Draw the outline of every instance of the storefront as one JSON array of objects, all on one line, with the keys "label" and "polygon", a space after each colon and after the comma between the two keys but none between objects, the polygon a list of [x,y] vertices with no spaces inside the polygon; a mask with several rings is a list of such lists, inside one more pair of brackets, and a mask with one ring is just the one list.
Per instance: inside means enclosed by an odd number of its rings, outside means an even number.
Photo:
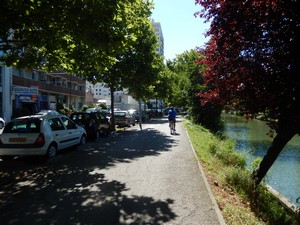
[{"label": "storefront", "polygon": [[41,104],[40,97],[38,94],[38,88],[34,87],[14,87],[13,86],[12,91],[14,95],[13,102],[13,117],[35,114],[36,113],[41,110]]}]

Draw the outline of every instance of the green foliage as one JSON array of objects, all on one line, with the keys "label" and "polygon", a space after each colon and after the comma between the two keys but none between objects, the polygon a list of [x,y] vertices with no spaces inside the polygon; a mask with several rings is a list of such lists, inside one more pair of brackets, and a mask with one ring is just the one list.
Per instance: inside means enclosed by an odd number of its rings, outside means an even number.
[{"label": "green foliage", "polygon": [[137,28],[136,41],[130,48],[126,49],[117,56],[115,64],[108,68],[106,72],[100,73],[95,77],[96,81],[103,81],[109,85],[112,90],[118,90],[124,88],[128,88],[130,93],[137,99],[145,99],[152,95],[155,86],[160,80],[158,75],[162,68],[163,62],[161,57],[155,51],[157,47],[158,43],[151,23],[146,16],[149,14],[150,10],[148,7],[148,13],[144,14],[144,20],[140,21],[140,25]]},{"label": "green foliage", "polygon": [[93,108],[95,106],[91,104],[86,104],[84,105],[83,105],[81,110],[84,111],[85,111],[89,108]]},{"label": "green foliage", "polygon": [[252,161],[251,166],[252,173],[255,169],[257,169],[257,168],[261,162],[262,160],[262,158],[261,157],[257,157],[256,159]]},{"label": "green foliage", "polygon": [[213,106],[208,104],[203,106],[200,103],[200,98],[197,93],[201,92],[205,88],[203,79],[202,75],[205,68],[204,64],[195,63],[204,56],[195,50],[191,50],[183,53],[179,55],[173,60],[167,60],[167,66],[173,73],[171,82],[172,94],[169,98],[170,102],[175,105],[187,108],[190,115],[194,122],[201,124],[207,128],[212,130],[216,130],[220,125],[221,107],[217,106]]},{"label": "green foliage", "polygon": [[231,140],[227,139],[223,140],[219,139],[218,143],[215,142],[209,145],[209,149],[208,150],[216,157],[221,160],[224,164],[228,166],[232,166],[241,168],[245,168],[246,166],[246,161],[244,157],[237,153],[234,149],[234,144]]},{"label": "green foliage", "polygon": [[228,185],[233,188],[238,192],[244,197],[249,198],[249,194],[253,192],[255,189],[255,183],[250,177],[251,175],[249,171],[244,169],[242,170],[239,168],[233,167],[229,167],[227,171],[226,172],[225,180],[227,184]]},{"label": "green foliage", "polygon": [[139,27],[150,14],[151,2],[142,0],[134,0],[130,1],[124,0],[114,0],[110,1],[96,0],[92,1],[86,0],[63,0],[25,1],[17,0],[15,1],[5,0],[1,2],[1,12],[0,23],[1,25],[0,36],[1,43],[0,50],[4,52],[0,59],[8,65],[14,65],[20,67],[39,68],[49,71],[56,70],[60,68],[68,72],[86,76],[92,79],[94,75],[104,71],[116,62],[116,57],[132,46],[135,42],[140,32]]},{"label": "green foliage", "polygon": [[57,105],[57,111],[62,114],[67,115],[72,112],[75,112],[76,110],[77,109],[71,108],[69,108],[64,105],[65,104],[59,103]]},{"label": "green foliage", "polygon": [[97,105],[99,106],[98,107],[102,109],[107,109],[107,105],[105,103],[101,103]]},{"label": "green foliage", "polygon": [[268,220],[270,224],[279,225],[296,225],[298,224],[297,220],[293,214],[283,206],[273,194],[271,194],[265,186],[260,185],[256,190],[251,193],[251,200],[252,208],[257,214],[259,216],[266,220]]}]

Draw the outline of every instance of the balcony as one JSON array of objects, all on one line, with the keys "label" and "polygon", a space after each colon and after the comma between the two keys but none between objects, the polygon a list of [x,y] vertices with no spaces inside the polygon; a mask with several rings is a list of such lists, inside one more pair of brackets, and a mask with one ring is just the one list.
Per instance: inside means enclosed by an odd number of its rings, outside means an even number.
[{"label": "balcony", "polygon": [[[41,92],[53,93],[54,94],[69,95],[71,91],[73,96],[85,97],[85,88],[81,91],[73,89],[77,85],[84,87],[86,86],[85,85],[85,81],[80,79],[76,77],[70,77],[70,75],[66,75],[65,79],[67,78],[71,78],[72,87],[70,91],[70,85],[62,85],[62,83],[52,82],[48,81],[48,82],[43,81],[39,81],[25,78],[17,76],[13,76],[13,85],[20,86],[30,87],[33,86],[37,86]],[[70,83],[70,80],[68,80],[68,83]]]}]

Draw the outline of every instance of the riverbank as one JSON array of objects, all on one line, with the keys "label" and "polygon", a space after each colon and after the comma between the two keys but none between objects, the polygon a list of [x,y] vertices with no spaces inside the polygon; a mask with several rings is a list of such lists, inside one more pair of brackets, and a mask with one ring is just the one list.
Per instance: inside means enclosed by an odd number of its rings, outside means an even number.
[{"label": "riverbank", "polygon": [[244,224],[248,225],[267,224],[299,224],[290,212],[284,208],[278,200],[267,190],[266,186],[262,185],[256,189],[250,177],[251,173],[246,167],[245,159],[240,155],[234,151],[234,146],[233,142],[227,139],[222,139],[214,135],[202,127],[186,121],[185,125],[194,148],[197,153],[200,160],[217,201],[220,209],[227,224]]},{"label": "riverbank", "polygon": [[[252,119],[246,122],[245,117],[223,113],[222,118],[223,124],[222,135],[234,141],[236,147],[236,151],[243,155],[246,159],[247,163],[247,168],[250,168],[251,163],[258,158],[262,160],[272,143],[275,136],[271,136],[270,128],[267,122],[259,119]],[[265,182],[288,199],[292,203],[300,207],[299,197],[300,189],[299,182],[300,184],[300,175],[299,177],[300,166],[299,162],[300,158],[300,136],[297,135],[288,142],[264,178],[264,182]]]}]

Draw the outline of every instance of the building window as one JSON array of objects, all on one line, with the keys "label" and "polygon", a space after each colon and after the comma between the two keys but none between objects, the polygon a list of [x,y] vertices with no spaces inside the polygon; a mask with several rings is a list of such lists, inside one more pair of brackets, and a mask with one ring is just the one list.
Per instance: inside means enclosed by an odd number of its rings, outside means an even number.
[{"label": "building window", "polygon": [[23,70],[19,69],[18,71],[18,75],[19,77],[23,77]]}]

